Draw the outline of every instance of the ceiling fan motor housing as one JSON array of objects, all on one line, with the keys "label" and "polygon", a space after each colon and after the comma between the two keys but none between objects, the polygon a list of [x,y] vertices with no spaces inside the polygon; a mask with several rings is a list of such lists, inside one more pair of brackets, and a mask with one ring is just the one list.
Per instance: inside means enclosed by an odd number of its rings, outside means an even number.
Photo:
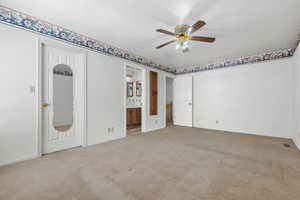
[{"label": "ceiling fan motor housing", "polygon": [[191,30],[192,27],[188,25],[184,24],[183,25],[179,25],[175,27],[175,31],[176,37],[180,43],[182,43],[188,40],[189,38],[189,34]]}]

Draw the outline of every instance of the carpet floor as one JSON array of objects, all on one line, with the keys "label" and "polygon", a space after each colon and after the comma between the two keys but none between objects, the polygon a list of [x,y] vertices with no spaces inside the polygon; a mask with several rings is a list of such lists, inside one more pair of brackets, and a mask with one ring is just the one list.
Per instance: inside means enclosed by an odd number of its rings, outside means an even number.
[{"label": "carpet floor", "polygon": [[11,165],[0,167],[0,199],[7,200],[152,200],[294,200],[300,199],[300,153],[291,140],[285,139],[216,131],[173,126],[165,129],[126,138],[84,148],[76,148],[47,155],[40,158]]}]

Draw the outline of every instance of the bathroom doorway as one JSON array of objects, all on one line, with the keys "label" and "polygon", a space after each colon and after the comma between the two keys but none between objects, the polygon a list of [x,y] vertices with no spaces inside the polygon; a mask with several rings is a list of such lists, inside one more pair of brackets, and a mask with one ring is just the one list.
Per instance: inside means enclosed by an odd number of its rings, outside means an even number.
[{"label": "bathroom doorway", "polygon": [[134,67],[131,65],[127,65],[126,68],[126,128],[127,136],[130,136],[140,134],[142,131],[143,123],[144,99],[144,70],[140,68]]}]

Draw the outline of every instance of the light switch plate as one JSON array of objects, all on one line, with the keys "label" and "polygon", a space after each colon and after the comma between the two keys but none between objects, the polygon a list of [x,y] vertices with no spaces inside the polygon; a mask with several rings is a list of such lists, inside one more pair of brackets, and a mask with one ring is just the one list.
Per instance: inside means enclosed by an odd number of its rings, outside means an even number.
[{"label": "light switch plate", "polygon": [[35,86],[32,86],[32,85],[28,88],[30,89],[30,93],[35,93]]}]

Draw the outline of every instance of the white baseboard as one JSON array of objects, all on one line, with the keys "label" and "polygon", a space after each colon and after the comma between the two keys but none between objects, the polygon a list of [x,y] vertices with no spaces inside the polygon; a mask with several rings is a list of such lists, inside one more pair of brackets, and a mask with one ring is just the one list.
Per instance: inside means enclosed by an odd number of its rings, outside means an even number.
[{"label": "white baseboard", "polygon": [[216,127],[206,127],[194,125],[194,128],[206,129],[211,130],[222,131],[236,133],[242,134],[255,135],[260,136],[271,137],[280,138],[291,139],[291,134],[285,135],[278,135],[270,133],[266,133],[254,131],[238,130],[224,128]]},{"label": "white baseboard", "polygon": [[108,142],[121,139],[126,138],[126,135],[118,135],[118,136],[106,138],[102,138],[96,141],[91,142],[87,142],[87,143],[86,147],[91,146],[92,146]]},{"label": "white baseboard", "polygon": [[142,133],[146,133],[158,130],[165,128],[167,127],[164,126],[160,126],[162,127],[157,127],[149,129],[147,129]]},{"label": "white baseboard", "polygon": [[30,156],[25,158],[17,159],[6,162],[4,162],[0,163],[0,167],[7,166],[5,165],[10,165],[25,161],[30,160],[31,160],[41,157],[38,155],[34,156]]},{"label": "white baseboard", "polygon": [[293,137],[293,139],[292,139],[295,144],[297,147],[300,152],[300,141],[299,137],[297,138],[298,137]]}]

